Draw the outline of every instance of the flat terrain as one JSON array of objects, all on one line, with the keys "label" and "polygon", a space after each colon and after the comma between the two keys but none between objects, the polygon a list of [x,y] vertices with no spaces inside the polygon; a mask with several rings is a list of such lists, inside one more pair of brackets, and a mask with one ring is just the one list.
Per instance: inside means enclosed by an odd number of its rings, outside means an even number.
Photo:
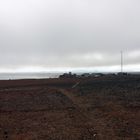
[{"label": "flat terrain", "polygon": [[0,140],[139,140],[140,138],[140,76],[105,76],[97,78],[77,78],[73,79],[69,78],[57,79],[28,80],[14,80],[0,81]]}]

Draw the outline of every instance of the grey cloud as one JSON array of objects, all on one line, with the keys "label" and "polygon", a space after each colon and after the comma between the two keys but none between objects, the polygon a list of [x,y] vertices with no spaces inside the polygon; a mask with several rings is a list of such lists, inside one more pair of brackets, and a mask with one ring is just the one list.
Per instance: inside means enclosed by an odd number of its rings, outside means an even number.
[{"label": "grey cloud", "polygon": [[84,67],[86,68],[100,66],[112,66],[119,65],[120,61],[120,50],[124,50],[124,62],[128,65],[135,64],[140,65],[140,53],[135,53],[140,51],[140,17],[139,15],[140,11],[139,7],[140,3],[138,0],[119,0],[115,1],[109,0],[94,0],[96,1],[88,0],[70,0],[72,1],[64,0],[27,0],[21,1],[17,0],[9,1],[11,0],[0,1],[0,64],[1,68],[12,68],[36,66],[40,66],[45,68],[56,67],[69,67],[73,68]]}]

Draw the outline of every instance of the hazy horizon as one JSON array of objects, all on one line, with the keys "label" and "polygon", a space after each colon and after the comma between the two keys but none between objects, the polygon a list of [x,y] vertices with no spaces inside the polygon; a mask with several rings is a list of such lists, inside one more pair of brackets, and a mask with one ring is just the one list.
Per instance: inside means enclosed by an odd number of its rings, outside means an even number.
[{"label": "hazy horizon", "polygon": [[124,71],[129,72],[140,71],[140,17],[139,15],[140,11],[139,4],[140,6],[140,1],[136,0],[114,0],[116,1],[108,0],[70,0],[72,1],[64,0],[23,0],[25,1],[17,0],[5,0],[0,2],[0,72],[54,72],[77,71],[110,72],[120,72],[120,51],[124,52],[123,58],[124,62]]}]

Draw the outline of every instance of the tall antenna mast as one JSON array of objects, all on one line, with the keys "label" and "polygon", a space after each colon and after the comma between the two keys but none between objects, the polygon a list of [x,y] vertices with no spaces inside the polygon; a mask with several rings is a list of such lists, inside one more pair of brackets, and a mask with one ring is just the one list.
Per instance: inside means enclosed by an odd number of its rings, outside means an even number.
[{"label": "tall antenna mast", "polygon": [[121,51],[121,73],[123,73],[123,51]]}]

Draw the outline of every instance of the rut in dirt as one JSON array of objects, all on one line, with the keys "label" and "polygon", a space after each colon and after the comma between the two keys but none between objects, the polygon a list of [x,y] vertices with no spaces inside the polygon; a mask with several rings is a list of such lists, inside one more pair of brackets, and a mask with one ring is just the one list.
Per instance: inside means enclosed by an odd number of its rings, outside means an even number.
[{"label": "rut in dirt", "polygon": [[[93,122],[94,121],[91,121],[86,112],[86,110],[81,109],[81,108],[76,101],[73,96],[72,93],[71,93],[65,89],[61,89],[63,88],[59,89],[59,91],[63,94],[68,98],[69,98],[74,106],[75,110],[74,111],[72,110],[70,111],[69,109],[70,116],[73,116],[73,114],[77,114],[79,116],[77,116],[81,121],[85,123],[85,126],[84,126],[87,131],[92,139],[94,140],[98,139],[97,130],[96,130],[94,125]],[[77,111],[76,112],[76,113],[73,112]]]}]

